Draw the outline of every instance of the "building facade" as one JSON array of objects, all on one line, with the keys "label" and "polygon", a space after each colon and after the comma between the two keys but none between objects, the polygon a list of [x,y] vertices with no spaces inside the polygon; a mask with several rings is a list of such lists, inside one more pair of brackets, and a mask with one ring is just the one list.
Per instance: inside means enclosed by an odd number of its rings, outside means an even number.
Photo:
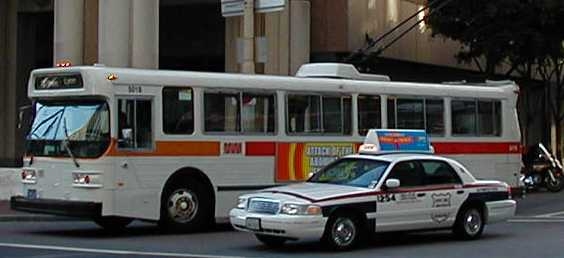
[{"label": "building facade", "polygon": [[[69,62],[73,65],[90,65],[99,63],[107,66],[227,72],[241,72],[244,24],[243,16],[222,17],[220,0],[43,0],[0,0],[0,166],[19,166],[24,147],[24,134],[18,127],[18,113],[21,106],[29,105],[26,95],[26,84],[30,70],[42,67],[51,67],[60,62]],[[373,38],[386,32],[425,6],[427,0],[284,0],[285,8],[281,11],[255,14],[253,19],[254,25],[254,56],[256,73],[284,75],[293,75],[301,64],[310,62],[343,61],[348,55],[367,44],[367,35]],[[454,57],[461,45],[442,38],[434,38],[424,22],[417,25],[381,54],[379,60],[372,67],[371,72],[386,74],[397,80],[438,82],[480,77],[473,66],[458,63]],[[415,18],[422,19],[426,12],[422,12]],[[399,35],[401,28],[389,38]]]}]

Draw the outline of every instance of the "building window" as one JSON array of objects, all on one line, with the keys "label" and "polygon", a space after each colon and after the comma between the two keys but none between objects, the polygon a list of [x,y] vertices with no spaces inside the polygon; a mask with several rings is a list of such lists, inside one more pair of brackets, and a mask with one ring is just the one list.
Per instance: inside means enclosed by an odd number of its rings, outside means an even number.
[{"label": "building window", "polygon": [[358,95],[358,119],[359,135],[366,135],[369,129],[381,128],[381,100],[379,96],[363,95]]},{"label": "building window", "polygon": [[162,103],[163,131],[167,134],[192,134],[194,129],[193,93],[191,88],[177,87],[164,87],[162,93]]}]

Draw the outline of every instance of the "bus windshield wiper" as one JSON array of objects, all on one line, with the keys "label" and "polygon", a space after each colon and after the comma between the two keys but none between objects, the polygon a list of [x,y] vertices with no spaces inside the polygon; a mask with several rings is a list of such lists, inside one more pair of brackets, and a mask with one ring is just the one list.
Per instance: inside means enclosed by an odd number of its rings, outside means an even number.
[{"label": "bus windshield wiper", "polygon": [[79,168],[80,166],[75,157],[70,147],[70,141],[68,133],[67,123],[66,122],[66,118],[63,118],[63,130],[65,134],[65,138],[63,141],[63,145],[65,148],[68,154],[72,159],[76,167]]}]

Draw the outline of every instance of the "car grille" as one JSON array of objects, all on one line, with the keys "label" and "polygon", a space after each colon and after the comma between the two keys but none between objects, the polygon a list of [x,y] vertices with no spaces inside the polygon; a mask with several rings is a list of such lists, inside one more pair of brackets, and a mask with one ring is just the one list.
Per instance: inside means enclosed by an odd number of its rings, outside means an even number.
[{"label": "car grille", "polygon": [[280,206],[279,202],[263,199],[251,199],[249,203],[248,210],[249,212],[265,214],[274,214],[278,213],[279,207]]}]

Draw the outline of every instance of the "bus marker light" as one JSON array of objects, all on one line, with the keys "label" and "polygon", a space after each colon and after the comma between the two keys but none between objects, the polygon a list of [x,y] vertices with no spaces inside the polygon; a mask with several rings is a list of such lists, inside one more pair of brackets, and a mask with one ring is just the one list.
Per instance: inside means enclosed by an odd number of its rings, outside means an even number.
[{"label": "bus marker light", "polygon": [[110,81],[117,80],[118,78],[119,77],[115,74],[112,73],[110,74],[105,78]]},{"label": "bus marker light", "polygon": [[72,65],[70,61],[66,60],[62,60],[64,61],[57,62],[55,66],[58,67],[70,67]]}]

